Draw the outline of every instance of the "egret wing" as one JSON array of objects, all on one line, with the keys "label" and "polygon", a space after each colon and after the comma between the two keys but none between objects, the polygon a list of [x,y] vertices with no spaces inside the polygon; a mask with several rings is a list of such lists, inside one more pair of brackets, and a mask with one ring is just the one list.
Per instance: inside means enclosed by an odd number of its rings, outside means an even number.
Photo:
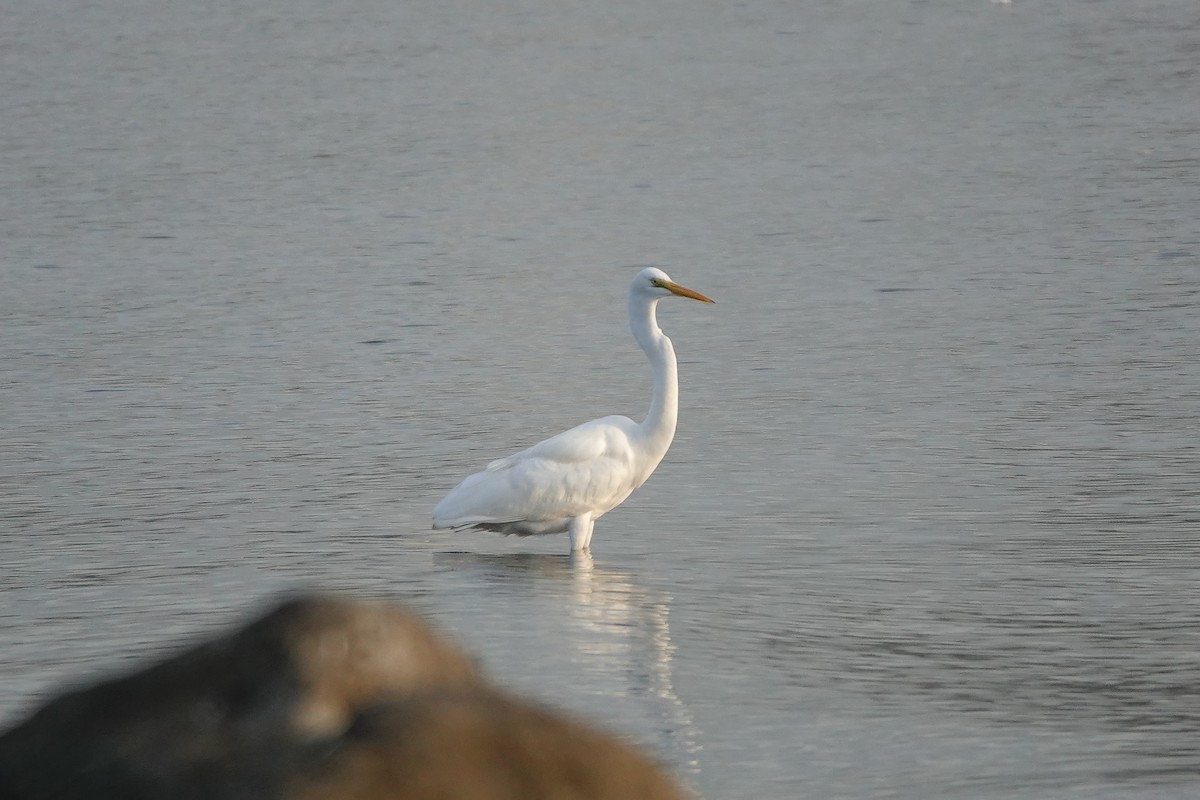
[{"label": "egret wing", "polygon": [[513,455],[491,462],[486,469],[468,477],[434,509],[435,526],[456,527],[484,523],[503,523],[527,520],[546,521],[571,518],[587,512],[604,513],[625,498],[633,488],[633,452],[626,430],[633,422],[623,417],[608,417],[578,426]]}]

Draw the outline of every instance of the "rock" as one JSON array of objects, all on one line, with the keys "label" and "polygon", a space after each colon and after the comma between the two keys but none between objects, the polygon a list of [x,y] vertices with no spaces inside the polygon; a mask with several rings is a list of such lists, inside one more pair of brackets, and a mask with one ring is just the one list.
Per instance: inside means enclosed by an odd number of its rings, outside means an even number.
[{"label": "rock", "polygon": [[409,612],[384,605],[315,597],[292,600],[232,634],[200,644],[144,670],[55,698],[0,738],[0,797],[12,800],[247,798],[295,798],[299,800],[414,800],[428,798],[679,798],[684,796],[665,773],[634,748],[605,733],[502,693],[481,676],[473,660]]},{"label": "rock", "polygon": [[378,800],[397,798],[408,800],[519,800],[527,798],[558,798],[568,800],[631,798],[675,800],[684,796],[662,772],[637,751],[609,735],[490,689],[422,693],[379,705],[359,716],[352,728],[307,769],[300,770],[287,795],[298,800]]}]

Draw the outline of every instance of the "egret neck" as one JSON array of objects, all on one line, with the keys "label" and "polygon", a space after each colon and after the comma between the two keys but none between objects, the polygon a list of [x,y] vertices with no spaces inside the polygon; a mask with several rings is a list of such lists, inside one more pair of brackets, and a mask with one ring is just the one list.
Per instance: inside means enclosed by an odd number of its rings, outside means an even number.
[{"label": "egret neck", "polygon": [[650,462],[644,465],[645,473],[640,480],[647,478],[668,450],[676,429],[678,410],[678,380],[676,355],[671,341],[656,324],[656,308],[661,298],[635,291],[629,298],[630,325],[635,339],[646,354],[654,374],[652,399],[646,418],[638,425],[640,442]]}]

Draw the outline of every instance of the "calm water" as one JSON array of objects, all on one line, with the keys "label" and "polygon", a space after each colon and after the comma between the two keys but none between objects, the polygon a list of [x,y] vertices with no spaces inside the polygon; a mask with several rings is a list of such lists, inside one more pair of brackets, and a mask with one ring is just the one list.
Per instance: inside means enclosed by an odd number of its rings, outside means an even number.
[{"label": "calm water", "polygon": [[[130,664],[194,633],[215,630],[287,588],[322,587],[411,602],[479,653],[501,682],[601,721],[653,750],[711,798],[1174,798],[1200,793],[1200,19],[1194,0],[1082,2],[560,2],[66,2],[5,4],[0,48],[0,720],[9,721],[65,681]],[[624,292],[635,267],[647,263],[716,298],[719,305],[666,304],[659,318],[680,352],[683,390],[679,436],[653,480],[596,526],[593,564],[570,563],[564,537],[527,541],[429,531],[429,510],[468,470],[565,427],[605,413],[643,414],[650,376],[625,327]]]}]

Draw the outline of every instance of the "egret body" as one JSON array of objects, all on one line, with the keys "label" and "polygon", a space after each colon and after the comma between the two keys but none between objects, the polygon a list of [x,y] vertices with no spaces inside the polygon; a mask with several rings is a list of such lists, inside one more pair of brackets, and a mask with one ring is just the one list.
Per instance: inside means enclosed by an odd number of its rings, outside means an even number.
[{"label": "egret body", "polygon": [[667,452],[676,430],[678,407],[677,361],[672,342],[657,326],[656,307],[661,299],[680,296],[712,304],[709,297],[675,283],[662,269],[641,269],[631,284],[628,300],[630,323],[635,340],[647,355],[654,375],[651,403],[646,418],[640,423],[620,415],[603,417],[572,428],[513,455],[491,462],[485,469],[466,478],[433,509],[434,528],[474,528],[524,536],[568,532],[572,551],[588,550],[595,520],[622,502],[649,477]]}]

